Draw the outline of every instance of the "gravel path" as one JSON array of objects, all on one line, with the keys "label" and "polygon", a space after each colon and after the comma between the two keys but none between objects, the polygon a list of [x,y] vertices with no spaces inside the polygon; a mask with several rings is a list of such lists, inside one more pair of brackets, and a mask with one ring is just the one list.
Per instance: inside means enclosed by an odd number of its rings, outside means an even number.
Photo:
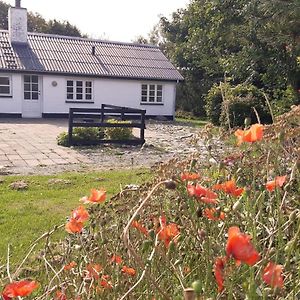
[{"label": "gravel path", "polygon": [[[57,133],[66,130],[66,124],[59,122],[59,131],[56,127],[48,130],[47,145],[52,153],[46,155],[51,155],[69,155],[77,159],[73,160],[66,158],[58,160],[56,164],[45,165],[36,163],[29,166],[3,165],[0,164],[0,175],[19,174],[23,175],[34,174],[53,174],[66,171],[80,171],[103,170],[108,170],[124,168],[150,167],[158,163],[166,161],[177,156],[185,157],[197,151],[191,143],[199,129],[193,127],[187,124],[172,122],[161,122],[149,121],[146,125],[145,137],[146,142],[142,147],[138,146],[127,146],[105,145],[94,147],[80,147],[68,148],[60,147],[58,150],[55,141]],[[14,127],[14,134],[18,134],[18,127]],[[43,124],[36,127],[48,126],[50,124]],[[51,143],[53,144],[51,149]]]}]

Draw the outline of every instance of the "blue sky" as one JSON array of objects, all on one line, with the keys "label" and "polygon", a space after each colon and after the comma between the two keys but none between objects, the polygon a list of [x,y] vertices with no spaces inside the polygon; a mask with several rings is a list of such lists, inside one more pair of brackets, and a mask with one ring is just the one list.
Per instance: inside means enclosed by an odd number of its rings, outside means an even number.
[{"label": "blue sky", "polygon": [[[87,0],[83,1],[75,0],[22,0],[21,5],[31,11],[40,13],[44,18],[49,19],[67,20],[79,28],[83,32],[94,38],[104,38],[112,40],[130,42],[140,35],[146,36],[151,30],[156,23],[158,23],[160,15],[169,17],[171,13],[180,8],[184,8],[189,2],[189,0]],[[3,0],[7,3],[14,5],[16,0]]]}]

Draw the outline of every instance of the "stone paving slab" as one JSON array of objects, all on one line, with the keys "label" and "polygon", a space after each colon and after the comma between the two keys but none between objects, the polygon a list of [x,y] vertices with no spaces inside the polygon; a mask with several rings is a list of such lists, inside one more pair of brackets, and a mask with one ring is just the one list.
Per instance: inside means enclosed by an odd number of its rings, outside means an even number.
[{"label": "stone paving slab", "polygon": [[55,165],[88,163],[92,162],[88,158],[80,154],[75,150],[57,145],[56,138],[59,133],[66,131],[68,125],[67,120],[61,119],[0,119],[0,166],[21,167],[51,166]]}]

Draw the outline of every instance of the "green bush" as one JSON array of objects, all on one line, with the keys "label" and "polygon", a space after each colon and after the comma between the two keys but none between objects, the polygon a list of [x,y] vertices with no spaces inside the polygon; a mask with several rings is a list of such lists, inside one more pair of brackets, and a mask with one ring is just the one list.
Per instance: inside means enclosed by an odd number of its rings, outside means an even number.
[{"label": "green bush", "polygon": [[[115,140],[124,140],[129,139],[133,137],[132,130],[132,128],[113,127],[107,127],[105,131],[105,135],[106,135],[108,139]],[[130,121],[123,121],[111,119],[112,120],[108,120],[107,123],[116,124],[129,124],[132,122]]]},{"label": "green bush", "polygon": [[[99,139],[103,139],[104,135],[104,131],[102,128],[86,127],[75,127],[73,130],[73,135],[72,137],[74,145],[92,145],[96,144]],[[58,145],[69,147],[68,138],[68,134],[67,132],[63,132],[58,135],[57,140]]]},{"label": "green bush", "polygon": [[[206,103],[205,108],[207,117],[210,122],[215,125],[218,126],[220,125],[220,117],[222,108],[222,104],[223,100],[221,90],[219,85],[216,84],[215,83],[209,91],[206,97]],[[229,85],[227,84],[223,84],[223,88],[229,89]]]},{"label": "green bush", "polygon": [[[243,126],[245,118],[250,118],[252,123],[256,123],[258,122],[255,110],[256,110],[262,123],[267,123],[271,122],[271,116],[264,97],[263,92],[253,85],[241,84],[233,87],[228,83],[222,83],[218,86],[216,85],[212,87],[207,96],[207,100],[206,109],[209,120],[215,125],[220,125],[228,128],[228,119],[229,117],[231,127],[238,126]],[[222,92],[225,100],[223,102]]]}]

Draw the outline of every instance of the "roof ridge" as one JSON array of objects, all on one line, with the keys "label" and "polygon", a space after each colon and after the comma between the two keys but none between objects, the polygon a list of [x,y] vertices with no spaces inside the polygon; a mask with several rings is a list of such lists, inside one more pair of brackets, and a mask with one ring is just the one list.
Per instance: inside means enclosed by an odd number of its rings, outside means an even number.
[{"label": "roof ridge", "polygon": [[[114,41],[97,39],[80,37],[70,36],[55,34],[51,34],[35,32],[28,32],[28,35],[35,36],[41,36],[57,38],[73,40],[78,40],[94,42],[103,43],[107,43],[109,44],[120,45],[135,46],[149,48],[160,48],[156,45],[149,44],[145,44],[126,42]],[[0,29],[0,32],[7,33],[8,33],[8,30],[6,30]]]}]

